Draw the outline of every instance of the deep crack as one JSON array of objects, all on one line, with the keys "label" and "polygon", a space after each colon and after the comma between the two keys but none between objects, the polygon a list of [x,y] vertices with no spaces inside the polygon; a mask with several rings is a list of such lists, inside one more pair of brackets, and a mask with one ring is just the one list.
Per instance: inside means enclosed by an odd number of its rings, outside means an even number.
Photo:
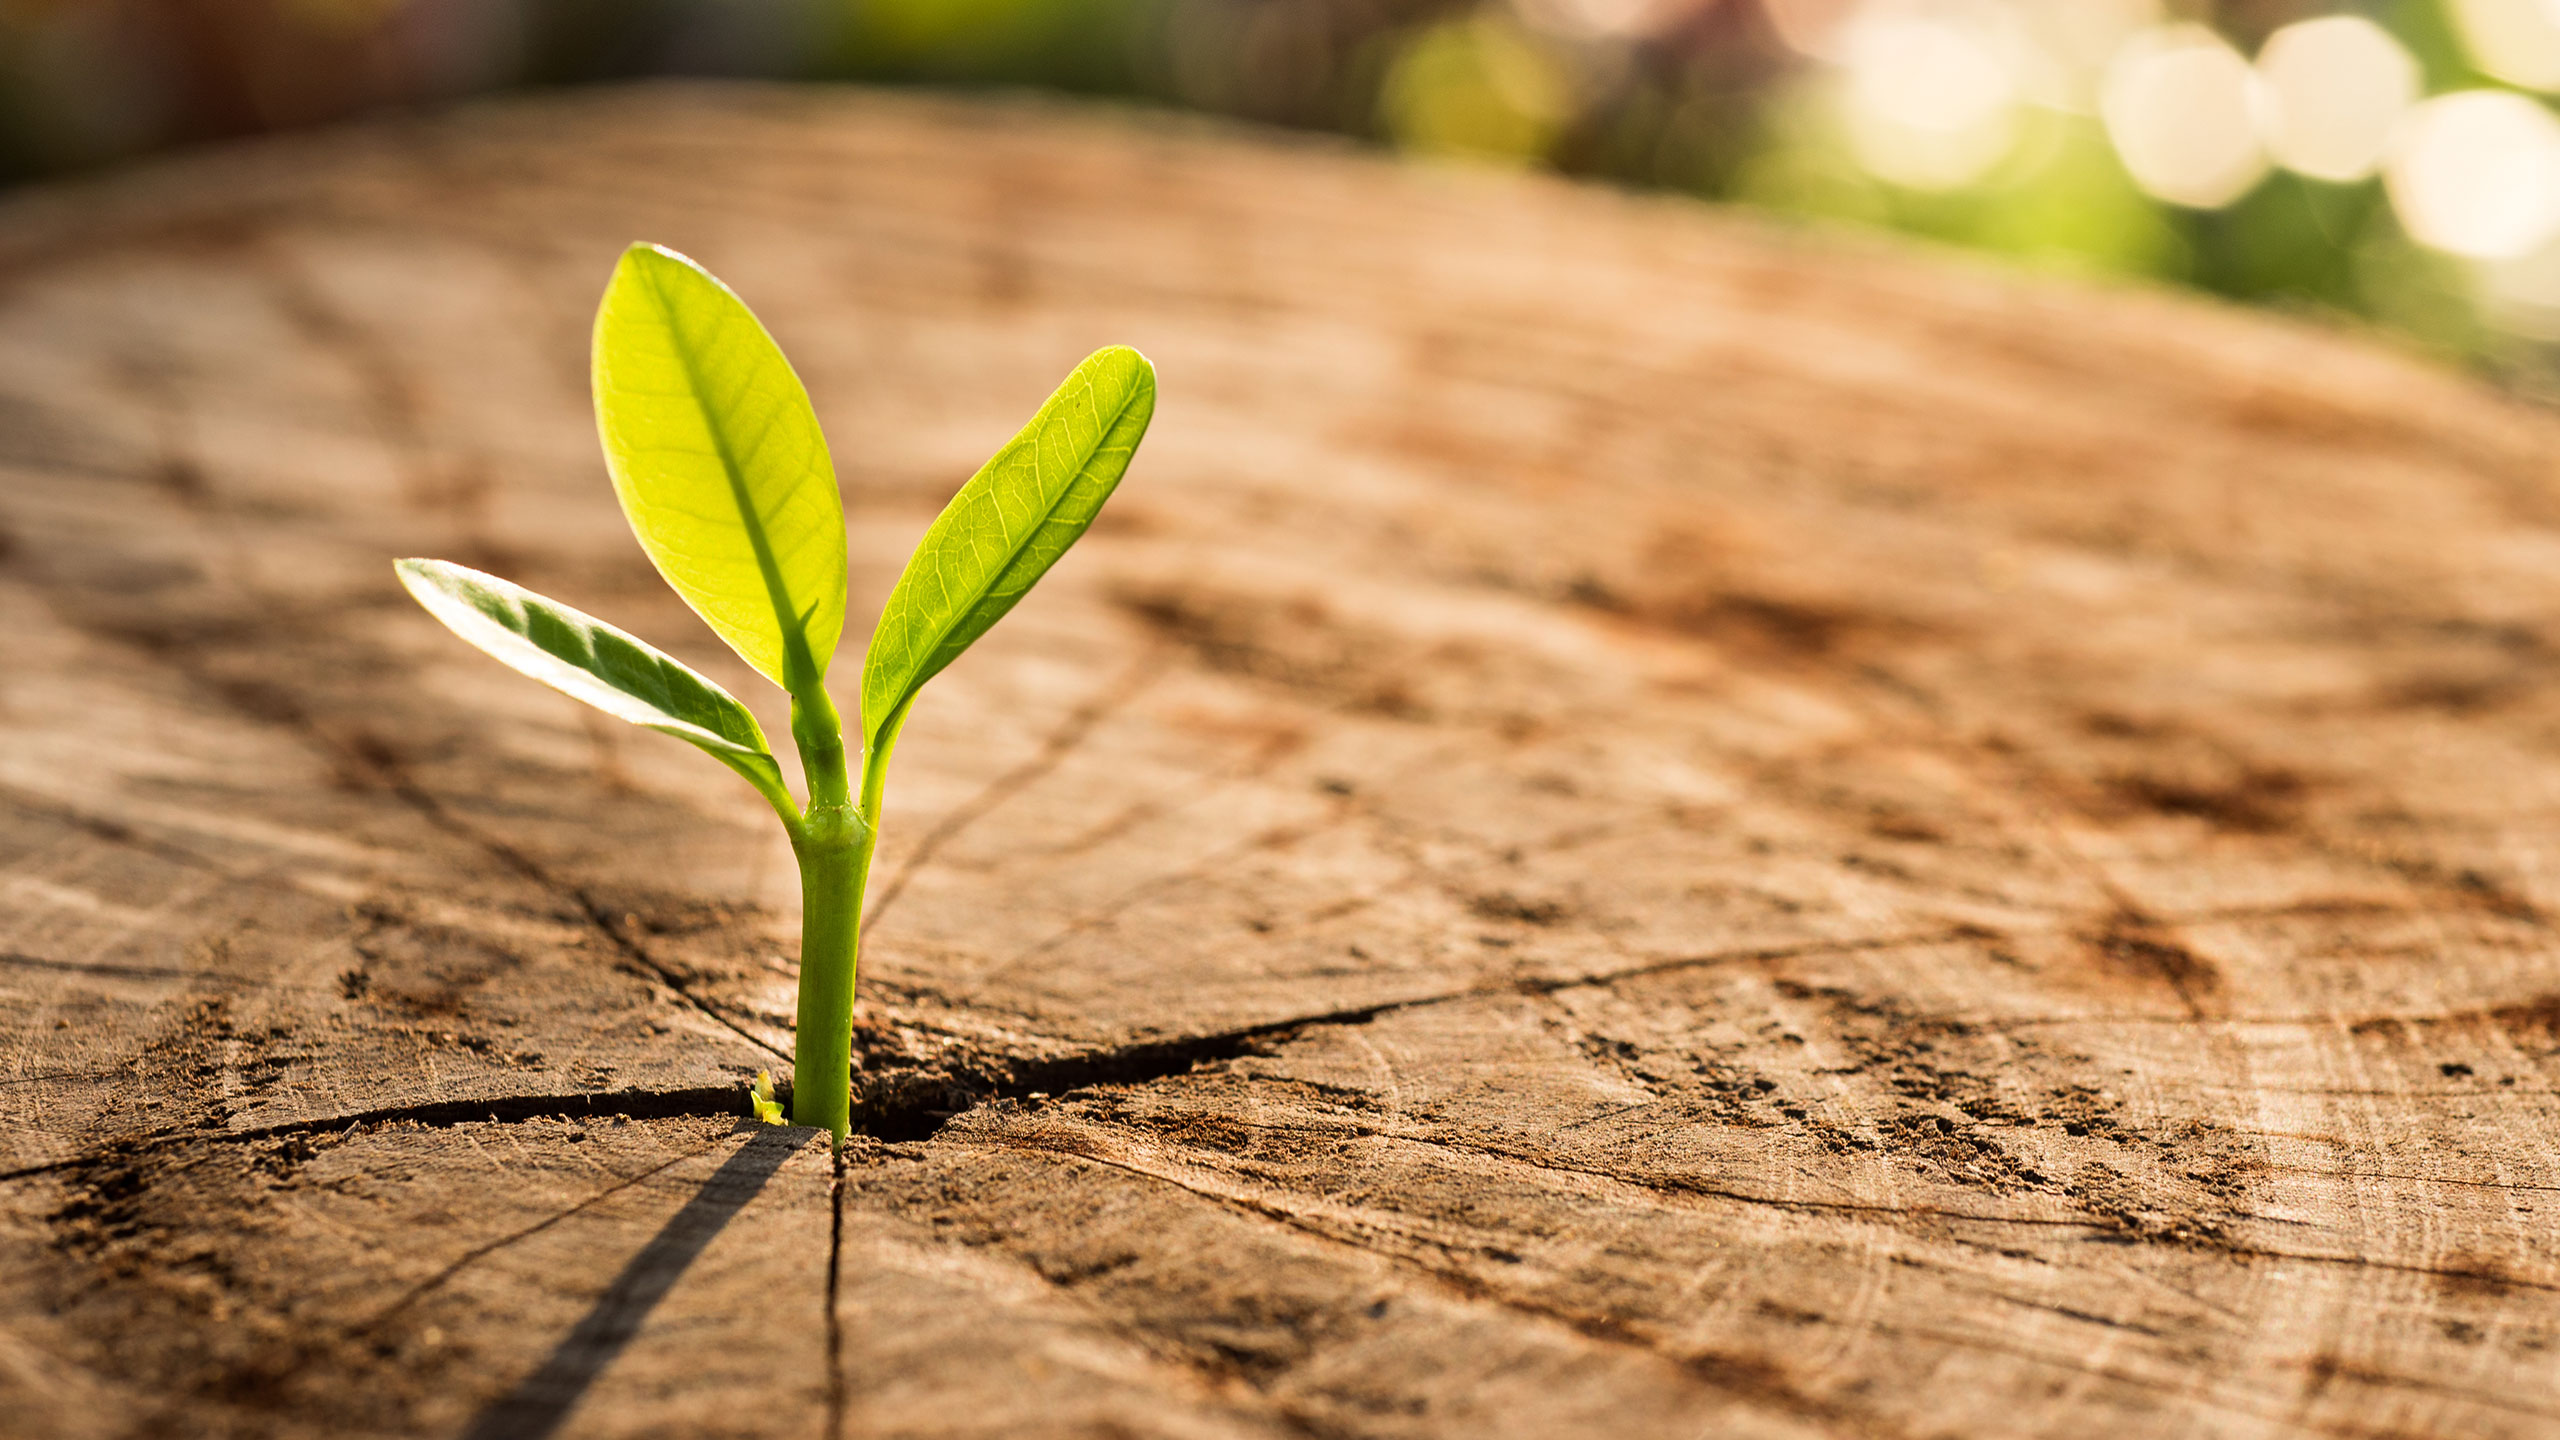
[{"label": "deep crack", "polygon": [[791,1055],[742,1025],[687,985],[682,977],[651,955],[584,888],[560,879],[530,855],[456,817],[436,797],[417,784],[387,747],[359,738],[352,742],[340,740],[315,720],[298,698],[261,684],[254,696],[189,662],[168,635],[156,631],[82,623],[90,633],[130,644],[208,689],[235,709],[261,722],[279,725],[341,765],[369,777],[435,829],[468,843],[533,885],[572,904],[583,918],[622,955],[627,966],[659,984],[690,1007],[763,1051],[787,1062]]},{"label": "deep crack", "polygon": [[849,1388],[844,1371],[844,1333],[839,1307],[841,1287],[844,1229],[845,1156],[840,1148],[833,1155],[829,1192],[830,1214],[830,1236],[824,1322],[827,1375],[827,1417],[826,1440],[844,1440]]},{"label": "deep crack", "polygon": [[960,1114],[990,1103],[1066,1093],[1106,1084],[1136,1085],[1190,1073],[1199,1067],[1262,1052],[1307,1030],[1334,1025],[1361,1025],[1398,1010],[1436,1004],[1478,993],[1472,991],[1375,1004],[1245,1026],[1204,1036],[1150,1041],[1047,1058],[979,1057],[944,1070],[874,1078],[856,1099],[858,1130],[890,1144],[931,1139]]},{"label": "deep crack", "polygon": [[[706,1017],[774,1057],[789,1062],[791,1054],[743,1026],[703,996],[694,993],[684,980],[631,937],[622,925],[582,887],[560,880],[533,858],[455,817],[431,794],[416,785],[390,757],[367,754],[359,757],[393,795],[438,829],[473,844],[533,884],[574,904],[587,921],[634,967]],[[330,743],[314,729],[309,731],[324,744]]]},{"label": "deep crack", "polygon": [[437,1129],[480,1123],[512,1123],[540,1119],[573,1119],[618,1115],[636,1119],[748,1117],[747,1092],[742,1084],[711,1086],[482,1097],[377,1108],[241,1129],[168,1129],[123,1137],[73,1157],[0,1172],[0,1182],[79,1169],[118,1155],[204,1143],[231,1144],[329,1133],[368,1126],[406,1123]]}]

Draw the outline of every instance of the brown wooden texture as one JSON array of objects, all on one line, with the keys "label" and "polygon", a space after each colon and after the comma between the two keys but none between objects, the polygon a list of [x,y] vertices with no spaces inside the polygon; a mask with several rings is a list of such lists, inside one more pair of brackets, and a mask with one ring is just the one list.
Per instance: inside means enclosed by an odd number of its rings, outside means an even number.
[{"label": "brown wooden texture", "polygon": [[[0,228],[0,1433],[36,1436],[2510,1436],[2560,1433],[2560,499],[2560,421],[2365,342],[2181,299],[2032,280],[1662,202],[1041,106],[715,88],[523,104],[195,159],[11,201]],[[869,615],[935,507],[1089,348],[1136,343],[1164,375],[1157,428],[1103,523],[1016,614],[925,694],[894,771],[857,1037],[868,1135],[839,1178],[805,1133],[730,1122],[744,1077],[787,1056],[795,893],[786,849],[753,794],[683,746],[592,717],[454,643],[395,589],[388,559],[416,552],[488,567],[619,622],[777,710],[650,573],[611,502],[585,399],[587,315],[619,246],[640,237],[696,254],[756,305],[810,382],[847,486],[857,615]]]}]

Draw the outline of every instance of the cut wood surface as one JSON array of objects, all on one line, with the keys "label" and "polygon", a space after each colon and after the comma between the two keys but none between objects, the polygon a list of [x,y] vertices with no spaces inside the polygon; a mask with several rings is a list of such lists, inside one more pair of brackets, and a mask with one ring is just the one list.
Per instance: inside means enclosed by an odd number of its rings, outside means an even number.
[{"label": "cut wood surface", "polygon": [[[2101,290],[1540,179],[1401,167],[1334,148],[1046,105],[712,87],[526,102],[180,160],[0,205],[0,1434],[34,1436],[2400,1437],[2560,1435],[2560,419],[2363,340],[2151,292]],[[1163,374],[1156,429],[1100,525],[1007,622],[924,693],[892,773],[855,1042],[862,1128],[839,1175],[809,1132],[740,1123],[747,1077],[788,1063],[796,899],[788,850],[756,795],[686,747],[593,716],[455,643],[397,589],[389,560],[430,554],[503,573],[670,648],[782,722],[773,697],[656,580],[615,510],[588,411],[586,327],[618,249],[638,238],[696,255],[756,306],[810,384],[847,492],[857,639],[924,523],[1083,353],[1134,343]]]}]

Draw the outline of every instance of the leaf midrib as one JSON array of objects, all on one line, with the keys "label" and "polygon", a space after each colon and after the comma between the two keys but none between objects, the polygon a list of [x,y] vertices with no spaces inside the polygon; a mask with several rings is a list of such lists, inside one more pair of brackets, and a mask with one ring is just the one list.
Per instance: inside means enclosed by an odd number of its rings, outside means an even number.
[{"label": "leaf midrib", "polygon": [[[996,593],[996,585],[1034,543],[1059,508],[1072,493],[1092,461],[1089,455],[1084,464],[1077,465],[1051,501],[1039,508],[1020,542],[1002,551],[1000,560],[991,567],[985,584],[973,592],[965,606],[949,605],[949,589],[938,565],[932,576],[945,593],[946,621],[932,631],[930,642],[912,655],[918,667],[938,653],[953,631],[980,605]],[[1132,393],[1106,421],[1097,421],[1098,439],[1107,438],[1110,430],[1136,401]],[[1028,449],[1036,477],[1043,460],[1037,439]],[[1001,522],[1003,494],[991,487],[989,497]],[[1095,386],[1088,381],[1080,398],[1089,402]]]},{"label": "leaf midrib", "polygon": [[778,622],[777,627],[783,643],[784,688],[797,696],[804,682],[817,682],[820,678],[805,632],[806,617],[796,615],[767,535],[721,423],[714,414],[692,346],[681,325],[678,313],[653,266],[647,268],[646,280],[666,322],[678,358],[728,484]]}]

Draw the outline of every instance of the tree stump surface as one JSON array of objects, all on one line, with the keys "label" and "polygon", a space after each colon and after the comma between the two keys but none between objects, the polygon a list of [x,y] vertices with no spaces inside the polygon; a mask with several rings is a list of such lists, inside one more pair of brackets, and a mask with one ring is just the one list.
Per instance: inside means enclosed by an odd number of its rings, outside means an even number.
[{"label": "tree stump surface", "polygon": [[[2100,290],[1539,179],[1404,168],[1330,147],[1037,104],[682,87],[516,104],[187,159],[0,205],[0,1433],[31,1436],[2380,1437],[2560,1435],[2560,491],[2560,420],[2355,338],[2149,292]],[[392,556],[434,554],[504,573],[669,647],[780,721],[776,699],[658,584],[614,508],[586,398],[588,317],[619,246],[640,237],[697,255],[754,304],[808,379],[847,488],[856,615],[872,614],[924,522],[1088,349],[1135,343],[1163,373],[1156,429],[1101,525],[1008,621],[925,693],[897,759],[861,983],[859,1136],[839,1179],[812,1133],[738,1122],[745,1078],[788,1061],[797,882],[771,816],[726,770],[511,675],[445,635],[393,585]]]}]

